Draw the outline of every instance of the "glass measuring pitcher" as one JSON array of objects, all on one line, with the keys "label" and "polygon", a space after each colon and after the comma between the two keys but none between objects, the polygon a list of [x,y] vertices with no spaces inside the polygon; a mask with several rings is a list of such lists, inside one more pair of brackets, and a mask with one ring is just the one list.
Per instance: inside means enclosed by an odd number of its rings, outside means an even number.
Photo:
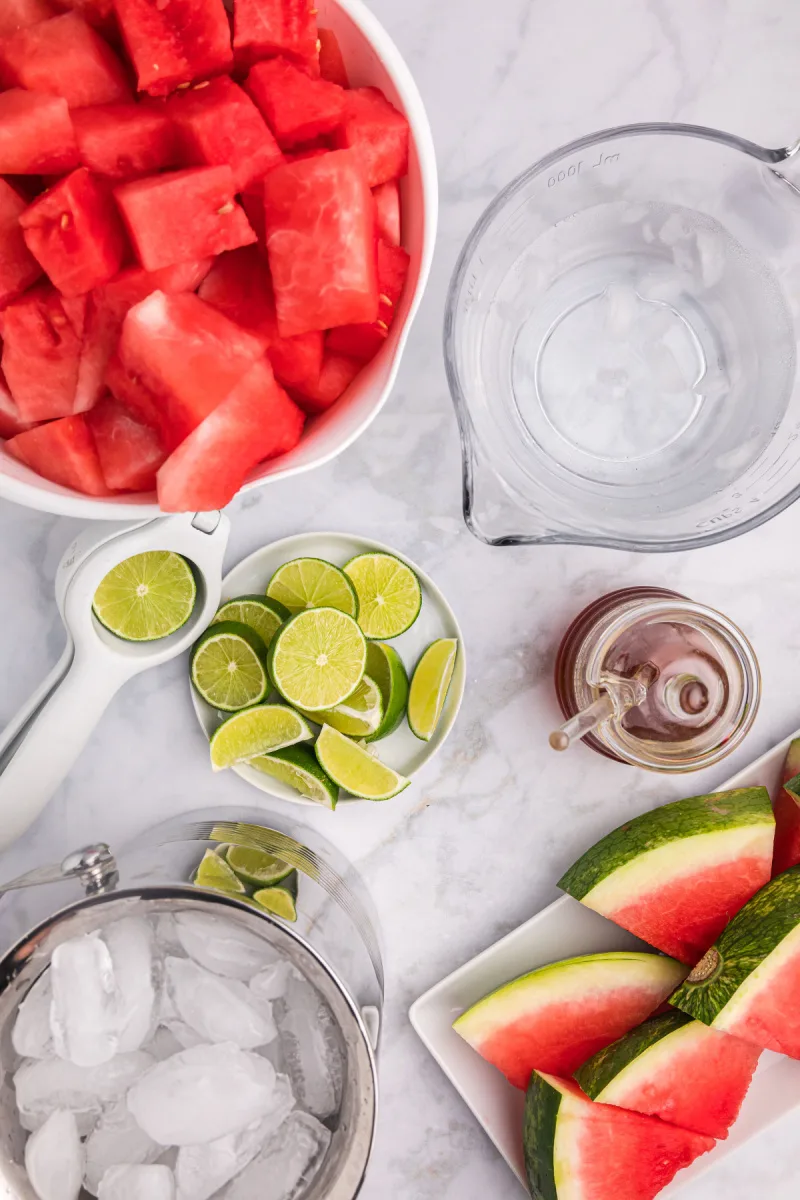
[{"label": "glass measuring pitcher", "polygon": [[488,208],[470,235],[452,278],[443,333],[446,365],[462,437],[465,520],[474,534],[490,544],[575,542],[647,551],[671,551],[713,544],[755,527],[793,502],[800,493],[800,389],[796,383],[800,288],[800,173],[793,161],[800,145],[772,151],[716,130],[685,125],[651,124],[620,127],[581,139],[541,160],[508,186]]}]

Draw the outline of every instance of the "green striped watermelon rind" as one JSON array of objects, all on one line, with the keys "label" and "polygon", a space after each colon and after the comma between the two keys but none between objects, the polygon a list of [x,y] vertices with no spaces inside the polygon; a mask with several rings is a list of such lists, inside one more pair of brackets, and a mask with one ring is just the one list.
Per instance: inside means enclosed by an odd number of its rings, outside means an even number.
[{"label": "green striped watermelon rind", "polygon": [[554,1145],[559,1111],[563,1095],[539,1074],[534,1071],[527,1091],[523,1125],[523,1142],[526,1173],[529,1189],[535,1200],[558,1200],[553,1153],[541,1153],[543,1147],[552,1149]]},{"label": "green striped watermelon rind", "polygon": [[685,982],[670,996],[669,1003],[707,1025],[711,1025],[749,977],[800,923],[800,865],[789,869],[771,880],[739,911]]},{"label": "green striped watermelon rind", "polygon": [[788,782],[784,784],[784,788],[794,796],[800,800],[800,774],[797,774],[788,780]]},{"label": "green striped watermelon rind", "polygon": [[657,1015],[650,1018],[632,1031],[596,1054],[576,1072],[574,1077],[581,1088],[592,1100],[596,1099],[617,1076],[651,1047],[679,1029],[693,1021],[692,1017],[682,1012],[676,1011]]},{"label": "green striped watermelon rind", "polygon": [[692,797],[665,805],[632,819],[600,840],[569,868],[556,885],[579,901],[606,878],[631,861],[664,845],[680,841],[688,837],[748,826],[775,824],[769,794],[764,787],[753,787]]}]

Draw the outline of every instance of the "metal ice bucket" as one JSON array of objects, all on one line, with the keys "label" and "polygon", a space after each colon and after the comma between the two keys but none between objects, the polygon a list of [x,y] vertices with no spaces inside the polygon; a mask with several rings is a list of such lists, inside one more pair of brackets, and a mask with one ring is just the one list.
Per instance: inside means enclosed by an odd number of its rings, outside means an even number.
[{"label": "metal ice bucket", "polygon": [[[12,1047],[11,1033],[19,1006],[36,980],[49,966],[54,949],[67,939],[101,928],[125,915],[149,916],[189,909],[222,915],[263,938],[298,968],[327,1002],[338,1025],[346,1053],[342,1102],[325,1162],[303,1194],[301,1200],[354,1200],[362,1185],[374,1137],[377,1103],[376,1050],[379,1036],[383,998],[383,970],[376,929],[365,890],[355,871],[323,838],[277,814],[248,810],[233,820],[202,813],[164,823],[136,840],[115,857],[104,844],[86,848],[68,857],[60,866],[40,868],[0,888],[9,892],[0,915],[3,930],[16,939],[0,962],[0,1060],[4,1075],[0,1091],[0,1197],[37,1200],[22,1167],[25,1134],[18,1120],[12,1078],[21,1060]],[[282,858],[298,870],[298,921],[296,927],[225,894],[195,887],[190,881],[204,852],[222,842],[257,847]]]}]

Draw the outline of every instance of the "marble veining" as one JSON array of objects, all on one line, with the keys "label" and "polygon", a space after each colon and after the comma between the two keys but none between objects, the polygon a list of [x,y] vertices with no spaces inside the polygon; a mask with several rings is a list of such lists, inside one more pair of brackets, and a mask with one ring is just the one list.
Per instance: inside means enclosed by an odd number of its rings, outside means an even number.
[{"label": "marble veining", "polygon": [[[796,567],[800,506],[735,542],[690,554],[653,557],[567,547],[491,549],[472,539],[461,523],[458,439],[441,363],[440,334],[444,294],[459,249],[480,211],[506,182],[541,154],[593,129],[652,118],[715,125],[768,145],[785,145],[800,136],[800,7],[782,0],[444,0],[372,0],[374,8],[409,61],[427,104],[438,150],[442,185],[441,232],[433,276],[391,402],[358,445],[318,472],[249,495],[233,506],[229,566],[269,540],[303,530],[342,529],[397,545],[431,573],[457,608],[469,649],[469,682],[462,714],[448,744],[406,793],[387,804],[351,806],[336,813],[301,811],[358,862],[381,915],[386,952],[389,998],[381,1069],[382,1103],[379,1134],[363,1200],[515,1200],[524,1194],[407,1024],[407,1007],[423,990],[554,898],[554,883],[574,855],[611,826],[656,802],[712,787],[800,725],[800,579]],[[550,678],[555,645],[574,613],[604,590],[636,583],[666,585],[727,612],[751,636],[763,668],[765,698],[755,728],[735,758],[700,776],[669,781],[605,761],[582,748],[559,757],[546,746],[556,709]],[[212,776],[187,693],[186,664],[182,660],[134,680],[114,702],[79,763],[39,823],[0,861],[0,878],[50,860],[91,839],[119,842],[168,815],[198,807],[258,804],[258,794],[232,775]],[[78,524],[0,503],[0,724],[5,724],[57,657],[64,639],[51,590],[56,565]],[[686,1191],[686,1200],[790,1200],[800,1167],[799,1111]]]}]

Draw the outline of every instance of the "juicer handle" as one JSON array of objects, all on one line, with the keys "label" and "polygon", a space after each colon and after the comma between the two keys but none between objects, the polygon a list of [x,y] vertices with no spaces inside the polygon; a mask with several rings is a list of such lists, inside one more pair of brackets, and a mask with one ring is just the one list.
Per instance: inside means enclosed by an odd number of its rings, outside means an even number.
[{"label": "juicer handle", "polygon": [[111,663],[99,670],[96,660],[76,656],[61,680],[19,733],[0,764],[0,850],[6,849],[34,823],[74,765],[111,700],[130,674]]}]

